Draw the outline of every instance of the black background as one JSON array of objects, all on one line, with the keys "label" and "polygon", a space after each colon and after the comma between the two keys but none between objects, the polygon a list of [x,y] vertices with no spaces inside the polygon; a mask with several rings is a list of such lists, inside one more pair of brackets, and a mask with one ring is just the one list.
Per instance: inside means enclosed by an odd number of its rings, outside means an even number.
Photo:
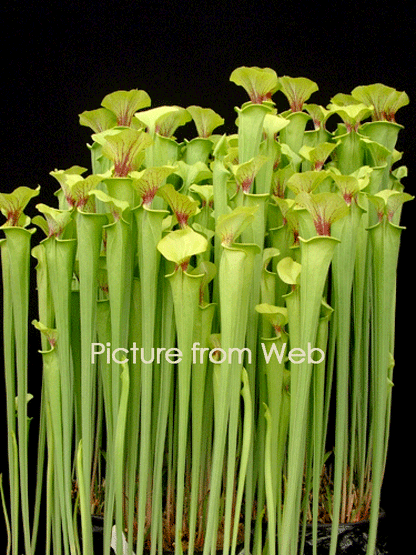
[{"label": "black background", "polygon": [[[203,2],[197,3],[139,2],[85,3],[82,7],[70,1],[59,7],[41,2],[9,2],[2,10],[1,35],[1,192],[9,192],[19,185],[41,186],[41,202],[50,202],[58,185],[48,174],[54,168],[65,169],[75,164],[89,167],[89,153],[86,146],[91,132],[78,124],[78,113],[98,107],[106,94],[119,89],[144,89],[152,98],[152,106],[174,104],[186,107],[193,104],[214,108],[226,121],[226,125],[217,131],[234,133],[235,107],[247,100],[245,91],[228,80],[232,70],[242,65],[274,68],[278,75],[305,76],[317,82],[320,89],[310,100],[325,106],[337,92],[349,93],[355,86],[379,82],[409,93],[411,104],[399,111],[397,121],[406,127],[400,134],[397,149],[404,152],[403,163],[408,166],[409,176],[404,182],[408,192],[415,195],[415,118],[414,49],[415,27],[405,5],[369,2],[326,5],[315,3],[259,1],[239,4]],[[404,207],[402,223],[409,228],[403,233],[398,282],[398,308],[395,381],[391,439],[382,502],[388,514],[392,536],[399,554],[399,539],[409,541],[413,533],[414,477],[413,451],[415,418],[414,413],[414,289],[413,268],[415,227],[414,202]],[[41,371],[34,358],[30,360],[31,386],[35,392]],[[7,472],[6,450],[0,456],[1,472]],[[190,127],[188,136],[195,136]]]}]

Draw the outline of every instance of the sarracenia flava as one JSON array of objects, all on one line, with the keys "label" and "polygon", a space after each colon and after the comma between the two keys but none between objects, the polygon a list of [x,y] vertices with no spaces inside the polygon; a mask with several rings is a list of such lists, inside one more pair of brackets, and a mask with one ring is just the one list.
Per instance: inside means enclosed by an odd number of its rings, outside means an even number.
[{"label": "sarracenia flava", "polygon": [[[395,294],[402,204],[412,199],[401,183],[407,172],[395,147],[402,126],[395,121],[396,111],[409,102],[406,93],[378,84],[357,87],[349,94],[336,94],[326,107],[307,102],[319,87],[307,78],[278,77],[272,69],[240,66],[229,79],[246,90],[250,99],[237,109],[236,134],[215,134],[225,120],[211,108],[168,106],[152,107],[149,95],[142,90],[118,91],[104,97],[100,108],[80,114],[80,124],[91,129],[91,172],[80,166],[50,172],[59,184],[56,207],[36,204],[39,214],[30,217],[23,212],[41,188],[18,187],[11,193],[0,193],[0,208],[7,221],[2,225],[3,341],[6,394],[9,499],[1,490],[11,555],[34,555],[41,526],[46,530],[45,555],[94,555],[92,516],[103,516],[105,555],[111,552],[160,555],[165,551],[234,555],[241,545],[254,555],[295,555],[303,552],[305,524],[312,523],[316,555],[318,522],[332,522],[331,555],[336,555],[338,524],[371,518],[367,555],[375,554],[381,488],[387,455],[394,364]],[[38,349],[43,365],[39,428],[29,427],[30,393],[28,389],[30,319],[40,333]],[[29,438],[38,434],[37,472],[29,464]],[[185,124],[198,132],[192,139],[177,140],[175,132]],[[279,114],[272,96],[284,94],[290,108]],[[37,313],[29,313],[30,291],[37,297]],[[31,255],[38,261],[33,276],[30,269]]]}]

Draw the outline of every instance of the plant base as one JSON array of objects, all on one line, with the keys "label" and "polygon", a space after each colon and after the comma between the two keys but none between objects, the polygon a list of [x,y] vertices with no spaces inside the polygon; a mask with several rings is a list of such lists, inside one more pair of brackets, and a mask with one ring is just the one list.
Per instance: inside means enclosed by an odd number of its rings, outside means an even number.
[{"label": "plant base", "polygon": [[[353,523],[339,524],[337,555],[366,555],[369,526],[369,520]],[[384,512],[380,514],[378,530],[377,545],[375,555],[389,555],[388,543],[388,539],[386,531],[386,516]],[[318,555],[328,555],[329,553],[331,538],[331,524],[318,524]],[[313,549],[312,526],[307,524],[304,555],[313,555]]]}]

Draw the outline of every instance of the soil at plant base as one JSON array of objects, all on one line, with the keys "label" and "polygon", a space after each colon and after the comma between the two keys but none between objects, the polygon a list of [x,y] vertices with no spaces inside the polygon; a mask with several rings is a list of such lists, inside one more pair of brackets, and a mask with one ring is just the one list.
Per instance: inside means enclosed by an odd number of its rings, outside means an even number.
[{"label": "soil at plant base", "polygon": [[[171,553],[175,551],[175,525],[173,524],[169,525],[166,519],[164,519],[163,526],[163,551],[166,553]],[[194,553],[200,553],[203,551],[204,543],[204,536],[197,531],[194,547]],[[224,538],[224,532],[223,530],[224,520],[222,520],[218,533],[217,540],[217,550],[222,553],[222,550]],[[237,545],[244,543],[244,526],[241,522],[238,527],[237,540]],[[187,551],[189,542],[188,533],[189,531],[185,529],[182,539],[182,548],[185,553]],[[149,537],[145,543],[145,549],[150,550],[150,539]],[[232,528],[231,533],[232,535]]]},{"label": "soil at plant base", "polygon": [[[102,516],[92,516],[93,532],[93,541],[94,553],[98,554],[103,552],[103,540],[104,524],[104,520]],[[110,555],[115,555],[114,549],[110,548]]]},{"label": "soil at plant base", "polygon": [[[338,543],[336,555],[366,555],[369,526],[369,520],[360,522],[343,524],[339,525]],[[377,540],[375,555],[390,555],[389,545],[387,532],[388,528],[386,525],[386,514],[382,512],[379,518],[379,522]],[[329,553],[331,538],[331,524],[318,524],[318,532],[317,551],[318,555],[328,555]],[[305,542],[304,555],[313,555],[313,548],[312,525],[307,525]]]},{"label": "soil at plant base", "polygon": [[[103,548],[103,539],[104,521],[103,516],[92,516],[93,528],[93,533],[94,553],[101,553]],[[163,552],[169,555],[175,551],[174,541],[175,539],[175,529],[174,525],[169,526],[165,519],[164,523],[163,546]],[[220,528],[218,534],[217,543],[218,555],[222,553],[223,542],[224,538],[222,528]],[[244,543],[244,525],[240,522],[237,538],[237,545]],[[198,537],[195,543],[195,553],[202,553],[204,538]],[[186,552],[188,548],[188,536],[185,534],[182,541],[182,547],[184,552]],[[144,545],[144,553],[150,553],[150,538],[147,538]],[[114,551],[111,547],[111,555],[115,555]]]}]

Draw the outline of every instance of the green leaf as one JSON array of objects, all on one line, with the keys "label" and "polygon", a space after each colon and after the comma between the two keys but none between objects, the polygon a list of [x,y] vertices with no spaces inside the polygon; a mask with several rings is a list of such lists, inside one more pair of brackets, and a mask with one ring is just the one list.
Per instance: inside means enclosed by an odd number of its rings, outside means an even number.
[{"label": "green leaf", "polygon": [[290,121],[286,118],[270,113],[266,113],[265,117],[264,115],[263,129],[267,136],[276,136],[279,132],[290,124]]},{"label": "green leaf", "polygon": [[79,116],[79,123],[83,126],[90,127],[95,133],[99,133],[112,128],[117,125],[117,118],[115,114],[111,111],[105,108],[100,108],[94,110],[86,111],[82,112]]},{"label": "green leaf", "polygon": [[58,337],[58,333],[56,329],[49,328],[40,322],[36,320],[32,320],[32,325],[39,331],[46,336],[51,347],[52,348],[56,345],[57,337]]},{"label": "green leaf", "polygon": [[288,166],[289,164],[294,169],[299,167],[303,160],[301,156],[292,149],[288,144],[284,143],[279,143],[280,147],[281,155],[285,156],[288,160],[289,162]]},{"label": "green leaf", "polygon": [[55,178],[58,182],[63,192],[68,204],[70,204],[72,199],[71,194],[71,188],[74,184],[79,182],[82,178],[82,174],[86,172],[88,168],[84,168],[80,166],[73,166],[65,170],[55,170],[50,172],[50,175]]},{"label": "green leaf", "polygon": [[223,160],[224,166],[228,168],[232,166],[233,165],[238,165],[239,161],[238,150],[238,146],[229,146],[228,149],[227,153],[224,157]]},{"label": "green leaf", "polygon": [[283,168],[278,168],[272,175],[272,180],[271,193],[273,197],[278,198],[285,198],[285,192],[288,180],[295,172],[291,165],[288,165]]},{"label": "green leaf", "polygon": [[198,202],[183,194],[177,191],[171,183],[167,183],[157,191],[157,195],[161,197],[167,202],[174,213],[181,228],[187,227],[189,217],[193,216],[199,212]]},{"label": "green leaf", "polygon": [[139,194],[142,199],[143,205],[150,206],[154,197],[161,186],[168,176],[172,174],[177,168],[177,166],[167,166],[152,167],[146,168],[140,172],[131,172],[131,176],[133,179],[132,185]]},{"label": "green leaf", "polygon": [[204,185],[192,184],[190,187],[190,191],[194,193],[198,194],[201,200],[201,207],[212,204],[214,196],[213,185]]},{"label": "green leaf", "polygon": [[230,137],[225,134],[220,136],[216,136],[216,142],[213,144],[215,145],[212,154],[214,158],[215,161],[223,160],[223,158],[227,155],[229,147],[229,138]]},{"label": "green leaf", "polygon": [[[26,404],[27,404],[35,397],[32,394],[28,393],[26,395]],[[17,395],[15,398],[15,402],[16,416],[17,414],[18,406],[18,402],[19,398]]]},{"label": "green leaf", "polygon": [[172,137],[178,127],[184,125],[192,119],[191,114],[184,108],[177,106],[160,106],[135,114],[136,118],[147,127],[147,128],[151,136],[156,133],[164,137]]},{"label": "green leaf", "polygon": [[[59,210],[46,205],[42,203],[36,205],[37,209],[44,214],[47,224],[47,236],[50,237],[52,236],[57,237],[61,236],[67,224],[71,221],[72,217],[72,211],[68,210]],[[45,231],[44,227],[39,223],[38,225]],[[40,220],[35,221],[34,217],[34,223],[36,223]]]},{"label": "green leaf", "polygon": [[212,178],[212,172],[204,162],[199,161],[192,164],[188,164],[182,160],[179,160],[177,164],[176,175],[180,176],[183,181],[182,188],[188,189],[190,185],[208,179]]},{"label": "green leaf", "polygon": [[370,171],[362,174],[362,176],[358,178],[358,172],[354,172],[354,174],[348,175],[342,175],[335,172],[331,172],[331,176],[334,181],[339,189],[346,203],[350,205],[352,201],[360,191],[364,189],[369,183],[370,179],[371,168],[368,168]]},{"label": "green leaf", "polygon": [[277,335],[279,336],[281,332],[283,327],[288,323],[288,313],[287,308],[283,307],[279,307],[265,303],[262,303],[255,306],[255,310],[260,314],[264,315],[270,323],[274,329]]},{"label": "green leaf", "polygon": [[144,150],[153,143],[149,134],[142,130],[128,128],[126,129],[118,130],[114,133],[100,134],[93,135],[93,139],[102,144],[102,154],[114,162],[114,177],[127,177],[131,171],[139,169],[143,161]]},{"label": "green leaf", "polygon": [[142,90],[133,89],[129,91],[120,90],[106,95],[102,101],[101,105],[111,111],[116,117],[117,125],[120,126],[130,127],[134,114],[139,110],[151,106],[151,100],[148,94]]},{"label": "green leaf", "polygon": [[56,170],[50,173],[60,184],[66,200],[70,208],[80,208],[86,211],[93,211],[94,207],[92,200],[89,196],[89,192],[99,184],[103,178],[101,175],[91,175],[83,178],[81,174],[87,169],[78,166],[74,166],[66,170]]},{"label": "green leaf", "polygon": [[409,104],[409,98],[407,94],[403,91],[401,92],[394,90],[390,95],[387,100],[385,106],[385,114],[388,121],[395,122],[395,115],[398,110],[399,109]]},{"label": "green leaf", "polygon": [[202,276],[200,286],[200,307],[205,305],[204,297],[204,293],[207,289],[208,284],[213,280],[217,273],[217,269],[214,263],[207,260],[203,260],[198,266],[189,273],[196,276]]},{"label": "green leaf", "polygon": [[408,170],[406,166],[400,166],[398,167],[392,171],[392,175],[399,181],[404,178],[408,176]]},{"label": "green leaf", "polygon": [[175,263],[178,268],[180,266],[185,271],[187,267],[190,259],[193,255],[204,253],[208,246],[208,242],[205,237],[189,227],[184,227],[186,228],[171,231],[160,240],[157,246],[158,250],[166,259]]},{"label": "green leaf", "polygon": [[327,170],[315,171],[311,170],[300,173],[298,172],[289,177],[287,181],[287,187],[297,195],[301,192],[305,192],[310,193],[316,189],[324,180],[331,176],[330,172]]},{"label": "green leaf", "polygon": [[279,78],[280,89],[289,101],[290,109],[294,112],[302,111],[303,105],[309,98],[312,94],[318,90],[318,85],[309,79],[304,77],[294,78],[288,76],[284,76]]},{"label": "green leaf", "polygon": [[288,214],[293,211],[296,207],[296,203],[294,199],[290,198],[286,198],[276,197],[274,199],[280,210],[284,219],[288,219]]},{"label": "green leaf", "polygon": [[307,209],[311,215],[318,235],[330,236],[331,224],[347,215],[349,208],[342,196],[335,193],[328,193],[328,192],[313,194],[306,192],[300,192],[296,198],[296,202],[301,206]]},{"label": "green leaf", "polygon": [[258,207],[256,206],[251,207],[241,206],[236,208],[231,212],[227,214],[224,214],[218,217],[216,227],[216,234],[220,237],[222,245],[231,245],[238,237],[253,221]]},{"label": "green leaf", "polygon": [[237,190],[241,188],[245,193],[249,192],[251,187],[258,172],[263,165],[269,158],[260,154],[244,163],[236,165],[231,165],[231,170],[236,180],[237,186]]},{"label": "green leaf", "polygon": [[329,118],[332,113],[332,110],[328,109],[316,104],[304,104],[304,108],[309,115],[311,116],[315,129],[320,129],[325,127],[326,120]]},{"label": "green leaf", "polygon": [[32,218],[31,222],[42,230],[47,237],[49,236],[49,232],[50,232],[48,224],[45,218],[39,215],[37,215]]},{"label": "green leaf", "polygon": [[357,130],[361,122],[371,116],[373,111],[373,108],[362,103],[358,103],[354,102],[350,104],[346,105],[346,104],[339,105],[335,103],[335,98],[334,96],[333,103],[329,104],[327,108],[332,112],[330,113],[336,113],[342,120],[346,126],[349,133],[352,130]]},{"label": "green leaf", "polygon": [[89,195],[94,196],[101,201],[107,204],[109,208],[109,211],[112,215],[116,221],[121,219],[124,211],[129,208],[129,203],[126,201],[116,199],[110,196],[103,191],[99,190],[93,190],[89,192]]},{"label": "green leaf", "polygon": [[372,140],[365,137],[360,137],[361,143],[365,146],[366,150],[369,155],[371,166],[378,167],[385,166],[388,160],[392,153],[384,146],[378,142]]},{"label": "green leaf", "polygon": [[283,217],[285,225],[287,225],[293,234],[295,243],[296,243],[298,238],[299,232],[299,220],[297,212],[298,212],[298,206],[294,199],[287,198],[283,198],[275,197],[274,199],[279,207]]},{"label": "green leaf", "polygon": [[373,118],[374,121],[386,121],[395,122],[395,115],[398,109],[408,104],[409,100],[408,95],[404,92],[400,92],[393,88],[379,83],[363,86],[359,86],[353,89],[352,96],[364,104],[374,107]]},{"label": "green leaf", "polygon": [[90,175],[85,178],[73,183],[69,185],[70,195],[70,206],[81,209],[86,212],[95,212],[95,206],[91,196],[88,193],[95,188],[102,180],[102,176],[98,175]]},{"label": "green leaf", "polygon": [[286,257],[278,262],[277,267],[277,271],[280,278],[284,283],[294,286],[299,284],[300,280],[301,264],[295,261],[290,257]]},{"label": "green leaf", "polygon": [[313,170],[317,171],[321,170],[327,159],[339,143],[333,143],[325,142],[313,147],[304,144],[299,151],[299,154],[309,161],[312,165]]},{"label": "green leaf", "polygon": [[108,274],[105,255],[101,255],[98,260],[97,279],[99,289],[107,296],[109,291],[108,282]]},{"label": "green leaf", "polygon": [[194,105],[190,105],[192,106],[187,107],[187,111],[191,116],[195,124],[199,137],[208,138],[216,128],[223,125],[225,121],[220,115],[210,108],[204,108]]},{"label": "green leaf", "polygon": [[212,230],[207,228],[196,222],[192,224],[193,229],[206,237],[209,242],[215,234],[216,233]]},{"label": "green leaf", "polygon": [[23,211],[32,198],[38,195],[40,190],[40,185],[35,189],[33,189],[23,186],[17,188],[11,193],[0,193],[0,209],[2,213],[8,220],[2,226],[16,226],[25,227],[30,221],[23,213]]},{"label": "green leaf", "polygon": [[355,98],[350,94],[341,93],[337,93],[336,95],[331,98],[331,105],[341,106],[358,105],[362,104],[363,103],[359,100]]},{"label": "green leaf", "polygon": [[207,260],[204,260],[190,273],[198,276],[201,275],[202,277],[202,286],[205,286],[213,280],[217,273],[217,269],[215,265],[211,262]]},{"label": "green leaf", "polygon": [[55,170],[50,172],[50,175],[54,177],[62,186],[62,182],[66,183],[67,181],[72,179],[72,176],[79,176],[86,172],[88,169],[77,165],[75,165],[65,170],[59,170],[55,169]]},{"label": "green leaf", "polygon": [[269,68],[249,67],[242,66],[236,69],[231,73],[230,80],[239,86],[242,86],[248,94],[252,103],[260,104],[265,101],[270,101],[272,96],[279,89],[279,83],[277,75],[275,71]]},{"label": "green leaf", "polygon": [[271,260],[275,257],[279,256],[280,254],[280,250],[276,248],[272,247],[268,247],[263,250],[263,262],[262,260],[263,265],[263,269],[266,270]]},{"label": "green leaf", "polygon": [[372,195],[368,195],[368,198],[376,208],[378,215],[380,221],[385,215],[391,222],[397,210],[398,210],[402,207],[403,203],[414,199],[414,197],[407,193],[386,189]]},{"label": "green leaf", "polygon": [[[391,154],[391,157],[392,165],[396,164],[398,162],[402,159],[403,155],[403,153],[398,151],[395,148]],[[398,168],[392,169],[391,173],[394,175],[396,174],[397,170],[399,170],[399,166]],[[405,169],[405,166],[401,166],[402,169]]]}]

